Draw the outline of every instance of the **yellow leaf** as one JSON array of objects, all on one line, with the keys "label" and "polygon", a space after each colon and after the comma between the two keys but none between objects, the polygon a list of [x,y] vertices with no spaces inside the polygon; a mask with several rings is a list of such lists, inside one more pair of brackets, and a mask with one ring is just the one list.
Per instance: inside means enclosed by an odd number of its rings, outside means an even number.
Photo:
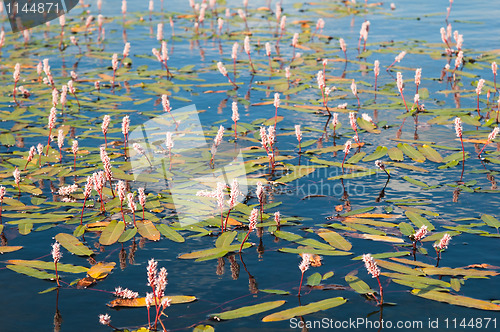
[{"label": "yellow leaf", "polygon": [[[110,307],[145,307],[146,305],[145,296],[140,298],[132,299],[127,299],[119,298],[114,300],[107,305]],[[196,300],[196,296],[166,296],[161,299],[167,298],[171,299],[171,304],[187,303],[192,302]]]},{"label": "yellow leaf", "polygon": [[376,241],[388,242],[395,243],[404,243],[404,240],[395,237],[378,235],[368,234],[362,234],[361,233],[360,238],[368,239]]},{"label": "yellow leaf", "polygon": [[362,214],[358,214],[350,216],[350,217],[357,218],[396,218],[402,216],[400,215],[389,214],[375,213],[360,213]]},{"label": "yellow leaf", "polygon": [[87,271],[88,276],[89,276],[95,279],[102,279],[104,278],[112,271],[116,264],[115,262],[106,263],[102,262],[100,262],[95,265],[91,267],[89,271]]}]

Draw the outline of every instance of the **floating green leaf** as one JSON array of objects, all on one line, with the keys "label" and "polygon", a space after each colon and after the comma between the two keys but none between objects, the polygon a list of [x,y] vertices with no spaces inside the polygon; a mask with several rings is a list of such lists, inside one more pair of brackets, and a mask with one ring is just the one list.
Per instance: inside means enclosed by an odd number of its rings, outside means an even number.
[{"label": "floating green leaf", "polygon": [[336,297],[312,303],[302,306],[297,307],[274,313],[267,316],[262,319],[263,322],[270,322],[288,320],[291,318],[298,316],[302,316],[320,311],[326,310],[335,307],[339,306],[347,302],[347,300],[341,297]]},{"label": "floating green leaf", "polygon": [[57,241],[67,250],[73,253],[74,254],[81,256],[89,256],[93,254],[93,251],[91,250],[82,243],[76,238],[73,236],[69,234],[64,233],[60,233],[55,236],[56,241]]},{"label": "floating green leaf", "polygon": [[248,306],[237,309],[216,314],[212,314],[211,317],[217,320],[228,320],[245,317],[251,316],[257,314],[274,309],[283,305],[287,301],[281,300],[277,301],[273,301],[261,303],[256,305]]},{"label": "floating green leaf", "polygon": [[161,234],[172,241],[181,243],[185,241],[185,239],[177,232],[167,225],[165,224],[159,224],[161,225],[157,225],[157,229],[159,230]]},{"label": "floating green leaf", "polygon": [[445,302],[454,305],[462,306],[484,310],[500,311],[500,305],[494,304],[490,302],[486,301],[463,296],[458,295],[454,295],[447,293],[435,291],[426,291],[418,289],[414,289],[411,293],[414,295],[428,299],[441,302]]},{"label": "floating green leaf", "polygon": [[124,231],[125,227],[125,225],[123,221],[113,220],[106,226],[101,235],[99,239],[99,243],[103,245],[109,245],[113,244],[118,241],[118,240]]}]

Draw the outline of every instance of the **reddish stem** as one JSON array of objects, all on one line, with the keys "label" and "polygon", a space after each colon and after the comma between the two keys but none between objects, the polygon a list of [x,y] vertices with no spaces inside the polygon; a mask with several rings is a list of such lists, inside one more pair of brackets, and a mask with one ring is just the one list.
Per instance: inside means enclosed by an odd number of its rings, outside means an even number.
[{"label": "reddish stem", "polygon": [[462,171],[461,175],[460,182],[462,182],[462,180],[464,172],[465,158],[465,152],[463,142],[462,136],[460,136],[461,143],[462,147],[463,156]]},{"label": "reddish stem", "polygon": [[55,268],[56,278],[57,286],[60,287],[58,272],[57,266],[57,262],[55,262]]},{"label": "reddish stem", "polygon": [[300,297],[301,288],[303,281],[304,272],[302,272],[301,277],[301,278],[299,286],[298,296]]},{"label": "reddish stem", "polygon": [[243,246],[245,242],[248,238],[249,235],[251,231],[249,230],[246,235],[242,242],[242,243],[240,247],[239,252],[241,253]]},{"label": "reddish stem", "polygon": [[377,277],[378,285],[379,283],[380,295],[380,304],[382,307],[383,303],[383,288],[380,281],[379,277]]},{"label": "reddish stem", "polygon": [[52,128],[50,128],[49,131],[48,140],[46,152],[46,156],[48,156],[49,147],[50,147],[51,138],[51,134]]},{"label": "reddish stem", "polygon": [[83,214],[87,198],[87,195],[86,197],[85,195],[82,209],[81,216],[81,220],[80,225],[82,225],[83,218]]}]

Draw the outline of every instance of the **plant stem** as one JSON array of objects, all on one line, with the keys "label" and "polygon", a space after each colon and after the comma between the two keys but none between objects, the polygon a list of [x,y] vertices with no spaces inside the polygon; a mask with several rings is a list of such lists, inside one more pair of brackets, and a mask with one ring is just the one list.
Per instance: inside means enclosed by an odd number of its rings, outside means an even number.
[{"label": "plant stem", "polygon": [[383,303],[383,288],[380,281],[379,277],[377,277],[378,285],[379,283],[380,295],[380,304],[382,307]]},{"label": "plant stem", "polygon": [[460,136],[461,143],[462,147],[463,156],[462,171],[461,175],[460,182],[462,182],[462,180],[464,172],[465,158],[465,152],[463,142],[462,136]]},{"label": "plant stem", "polygon": [[301,288],[303,281],[304,272],[302,272],[301,277],[300,283],[299,285],[299,289],[298,296],[300,297]]},{"label": "plant stem", "polygon": [[240,247],[239,252],[241,253],[243,246],[245,242],[248,238],[251,231],[249,230],[244,239],[242,242],[241,246]]}]

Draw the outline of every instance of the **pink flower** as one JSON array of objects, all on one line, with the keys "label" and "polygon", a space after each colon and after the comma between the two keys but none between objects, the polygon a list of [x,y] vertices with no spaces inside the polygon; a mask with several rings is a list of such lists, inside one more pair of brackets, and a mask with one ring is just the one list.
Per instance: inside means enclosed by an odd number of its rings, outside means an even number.
[{"label": "pink flower", "polygon": [[64,144],[64,131],[61,129],[59,129],[58,134],[58,145],[59,149],[63,149],[62,148]]},{"label": "pink flower", "polygon": [[62,28],[63,27],[64,27],[66,23],[65,15],[61,15],[60,17],[59,15],[59,22]]},{"label": "pink flower", "polygon": [[13,170],[13,175],[15,182],[16,185],[19,185],[20,181],[20,172],[18,168],[16,167],[14,171]]},{"label": "pink flower", "polygon": [[401,94],[404,89],[403,84],[403,80],[401,72],[397,72],[397,88]]},{"label": "pink flower", "polygon": [[260,127],[260,130],[261,144],[264,149],[267,149],[268,139],[265,127]]},{"label": "pink flower", "polygon": [[339,44],[342,51],[345,52],[346,52],[346,44],[343,38],[340,38],[339,40]]},{"label": "pink flower", "polygon": [[169,150],[169,151],[173,148],[174,144],[172,137],[172,133],[171,132],[167,132],[166,135],[166,140],[165,142],[166,146]]},{"label": "pink flower", "polygon": [[281,17],[280,26],[281,31],[284,31],[286,27],[286,16],[282,15],[284,16]]},{"label": "pink flower", "polygon": [[101,126],[102,132],[105,136],[107,133],[110,122],[110,117],[109,115],[105,115],[103,118],[103,121]]},{"label": "pink flower", "polygon": [[143,147],[138,143],[134,143],[133,146],[134,149],[138,154],[145,155],[145,151]]},{"label": "pink flower", "polygon": [[122,4],[121,8],[122,14],[126,14],[127,10],[127,2],[126,0],[122,0]]},{"label": "pink flower", "polygon": [[325,25],[325,21],[321,18],[320,18],[317,20],[316,29],[319,30],[323,29]]},{"label": "pink flower", "polygon": [[92,190],[93,184],[93,179],[90,175],[89,177],[88,175],[87,180],[84,190],[84,197],[87,198],[90,196]]},{"label": "pink flower", "polygon": [[477,86],[477,88],[475,90],[477,95],[481,94],[482,93],[482,89],[484,85],[485,81],[484,79],[479,79]]},{"label": "pink flower", "polygon": [[157,277],[155,281],[155,288],[157,295],[160,300],[164,295],[164,291],[166,287],[167,283],[167,276],[168,274],[166,268],[162,267],[159,272]]},{"label": "pink flower", "polygon": [[218,130],[216,137],[214,139],[214,146],[217,148],[221,143],[223,139],[224,131],[224,127],[221,125]]},{"label": "pink flower", "polygon": [[379,68],[379,64],[380,66],[379,60],[375,60],[374,63],[374,74],[376,77],[379,76],[380,69]]},{"label": "pink flower", "polygon": [[31,162],[31,161],[33,158],[36,152],[36,148],[33,146],[31,146],[27,159],[27,163]]},{"label": "pink flower", "polygon": [[257,221],[259,210],[254,208],[251,212],[249,219],[249,232],[251,232],[256,229],[257,223]]},{"label": "pink flower", "polygon": [[20,64],[18,63],[16,63],[14,71],[13,78],[16,83],[20,80]]},{"label": "pink flower", "polygon": [[67,85],[63,85],[62,88],[60,99],[60,101],[63,107],[64,107],[67,102],[67,97],[68,89]]},{"label": "pink flower", "polygon": [[296,33],[293,36],[292,42],[292,46],[295,47],[297,47],[299,35],[300,34]]},{"label": "pink flower", "polygon": [[354,112],[349,112],[349,118],[350,124],[354,131],[355,130],[357,129],[356,118],[356,113]]},{"label": "pink flower", "polygon": [[218,62],[217,65],[219,71],[222,75],[227,77],[227,71],[223,64],[221,63],[223,62]]},{"label": "pink flower", "polygon": [[248,36],[246,36],[244,40],[244,49],[247,54],[249,54],[251,49],[250,48],[250,41]]},{"label": "pink flower", "polygon": [[496,62],[492,62],[491,66],[492,72],[494,75],[497,75],[497,66]]},{"label": "pink flower", "polygon": [[146,304],[147,309],[148,308],[151,307],[151,306],[154,302],[154,294],[152,293],[147,293],[146,296],[145,300]]},{"label": "pink flower", "polygon": [[455,128],[456,134],[457,137],[460,138],[462,137],[462,128],[461,119],[458,117],[456,117],[454,121]]},{"label": "pink flower", "polygon": [[290,67],[286,67],[285,70],[285,76],[287,79],[288,80],[289,80],[291,76]]},{"label": "pink flower", "polygon": [[147,270],[148,286],[153,286],[156,284],[157,268],[157,263],[154,259],[150,259],[148,262]]},{"label": "pink flower", "polygon": [[323,90],[325,86],[326,85],[325,80],[323,73],[324,72],[320,70],[317,74],[317,83],[320,90]]},{"label": "pink flower", "polygon": [[124,46],[123,54],[123,58],[127,58],[129,55],[131,46],[129,42],[127,42]]},{"label": "pink flower", "polygon": [[419,94],[417,94],[419,93],[415,94],[414,98],[414,102],[415,104],[419,103]]},{"label": "pink flower", "polygon": [[75,94],[76,90],[73,84],[73,82],[71,79],[67,84],[69,92],[72,94]]},{"label": "pink flower", "polygon": [[113,176],[111,170],[110,158],[109,157],[105,149],[105,147],[100,147],[100,157],[104,167],[104,171],[107,179],[110,181],[112,180]]},{"label": "pink flower", "polygon": [[53,129],[55,125],[56,120],[56,116],[57,110],[55,107],[52,107],[49,114],[48,125],[49,129]]},{"label": "pink flower", "polygon": [[116,289],[115,287],[115,291],[113,294],[118,297],[126,299],[134,299],[138,297],[140,295],[136,292],[134,292],[126,288],[124,289],[120,288],[122,287],[117,287]]},{"label": "pink flower", "polygon": [[459,51],[459,52],[455,61],[455,68],[458,68],[463,62],[463,51]]},{"label": "pink flower", "polygon": [[372,277],[379,277],[380,273],[380,270],[377,265],[375,261],[371,255],[369,254],[364,254],[362,258],[365,264],[366,270],[367,268],[368,273],[372,275]]},{"label": "pink flower", "polygon": [[280,97],[279,93],[275,93],[274,96],[274,100],[273,105],[274,103],[275,108],[279,108],[280,106]]},{"label": "pink flower", "polygon": [[420,85],[421,81],[421,74],[422,70],[421,68],[417,68],[415,72],[415,83],[417,86]]},{"label": "pink flower", "polygon": [[124,136],[128,136],[130,125],[130,120],[128,115],[126,116],[124,116],[122,120],[122,132]]},{"label": "pink flower", "polygon": [[238,42],[235,42],[232,47],[232,51],[231,56],[232,59],[237,59],[237,54],[239,49],[239,45]]},{"label": "pink flower", "polygon": [[57,89],[53,89],[52,92],[52,101],[53,107],[56,107],[58,103],[59,97],[59,95]]},{"label": "pink flower", "polygon": [[245,12],[241,9],[239,9],[237,10],[238,14],[242,20],[246,20],[246,16]]},{"label": "pink flower", "polygon": [[269,42],[266,42],[265,47],[266,52],[266,56],[270,57],[271,55],[271,46]]},{"label": "pink flower", "polygon": [[73,193],[78,189],[78,185],[74,184],[73,185],[63,186],[65,187],[60,187],[58,191],[58,195],[63,196],[67,196]]},{"label": "pink flower", "polygon": [[111,322],[111,320],[110,315],[106,314],[105,315],[101,314],[99,316],[99,321],[102,325],[106,325],[106,326],[110,324]]},{"label": "pink flower", "polygon": [[123,202],[125,198],[126,194],[125,193],[126,189],[125,182],[121,181],[119,181],[116,185],[116,190],[119,198],[121,202]]},{"label": "pink flower", "polygon": [[420,241],[427,235],[428,231],[428,230],[427,226],[423,225],[414,235],[414,241]]},{"label": "pink flower", "polygon": [[73,140],[72,145],[72,151],[74,155],[76,155],[78,151],[78,142],[77,140]]},{"label": "pink flower", "polygon": [[53,258],[54,263],[58,263],[62,257],[62,253],[60,250],[60,245],[57,241],[53,244],[52,245],[52,249],[51,253]]},{"label": "pink flower", "polygon": [[236,101],[233,101],[232,104],[232,118],[233,122],[237,122],[240,119],[238,109],[238,105]]},{"label": "pink flower", "polygon": [[339,123],[338,118],[338,113],[333,113],[332,125],[335,129],[338,124]]},{"label": "pink flower", "polygon": [[405,56],[407,53],[406,51],[402,51],[402,52],[398,54],[395,58],[395,61],[399,63]]},{"label": "pink flower", "polygon": [[3,203],[3,200],[5,196],[6,192],[6,191],[5,187],[1,186],[0,187],[0,203]]},{"label": "pink flower", "polygon": [[257,196],[260,206],[261,205],[263,204],[264,196],[264,188],[261,182],[257,182],[256,196]]},{"label": "pink flower", "polygon": [[302,255],[302,260],[300,264],[299,263],[299,268],[302,273],[303,273],[308,269],[310,265],[310,261],[311,255],[306,253],[305,253],[303,254]]},{"label": "pink flower", "polygon": [[131,211],[133,215],[134,214],[136,210],[136,206],[134,201],[134,197],[133,193],[129,193],[127,194],[128,206]]},{"label": "pink flower", "polygon": [[237,202],[238,196],[243,196],[243,194],[239,189],[239,184],[236,178],[234,178],[232,183],[231,186],[230,198],[228,201],[229,208],[231,209],[235,206]]},{"label": "pink flower", "polygon": [[353,78],[351,85],[351,90],[354,96],[357,96],[357,87],[355,83],[355,81]]},{"label": "pink flower", "polygon": [[500,129],[498,128],[500,127],[495,127],[492,131],[488,136],[488,141],[493,141],[496,137],[498,134]]},{"label": "pink flower", "polygon": [[139,202],[143,209],[145,208],[146,202],[146,197],[145,193],[144,188],[138,188],[139,200]]},{"label": "pink flower", "polygon": [[441,251],[447,249],[450,241],[451,240],[451,236],[447,233],[446,232],[438,244],[435,244],[434,246],[436,249],[437,250]]},{"label": "pink flower", "polygon": [[112,57],[112,68],[115,72],[117,70],[118,66],[118,54],[116,53],[114,53]]},{"label": "pink flower", "polygon": [[218,27],[219,31],[221,31],[223,27],[224,22],[223,18],[219,17],[217,20]]},{"label": "pink flower", "polygon": [[43,148],[44,148],[42,144],[40,143],[38,143],[37,148],[38,153],[40,156],[43,152]]},{"label": "pink flower", "polygon": [[299,125],[295,125],[295,134],[299,143],[301,142],[302,138],[301,126]]},{"label": "pink flower", "polygon": [[277,226],[279,227],[280,225],[281,220],[281,216],[279,211],[278,211],[274,213],[274,221],[275,221]]},{"label": "pink flower", "polygon": [[158,23],[157,28],[157,40],[160,41],[164,39],[163,36],[163,23]]},{"label": "pink flower", "polygon": [[348,153],[349,155],[350,150],[352,145],[351,140],[348,140],[345,144],[343,152],[347,155]]}]

